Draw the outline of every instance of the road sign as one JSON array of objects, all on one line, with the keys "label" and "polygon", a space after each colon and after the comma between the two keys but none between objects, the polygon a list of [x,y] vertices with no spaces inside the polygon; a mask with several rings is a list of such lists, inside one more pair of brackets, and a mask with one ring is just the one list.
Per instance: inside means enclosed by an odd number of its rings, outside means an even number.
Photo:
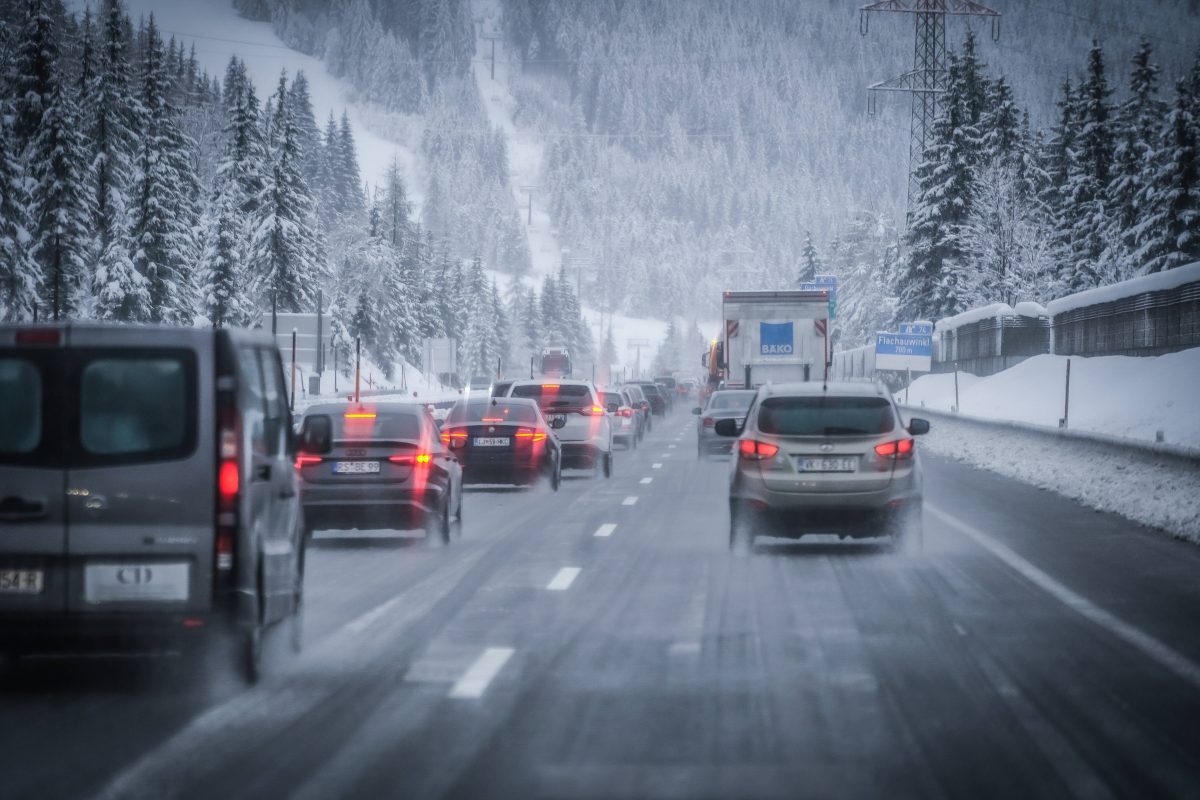
[{"label": "road sign", "polygon": [[879,332],[876,336],[875,359],[875,369],[880,370],[910,370],[914,372],[931,372],[932,335]]},{"label": "road sign", "polygon": [[934,327],[933,323],[925,322],[913,322],[911,323],[901,323],[899,326],[899,333],[904,334],[909,334],[932,335],[934,331]]},{"label": "road sign", "polygon": [[837,297],[838,280],[836,275],[815,275],[814,281],[801,283],[799,287],[801,290],[812,291],[827,291],[828,295],[829,311],[829,319],[836,319]]}]

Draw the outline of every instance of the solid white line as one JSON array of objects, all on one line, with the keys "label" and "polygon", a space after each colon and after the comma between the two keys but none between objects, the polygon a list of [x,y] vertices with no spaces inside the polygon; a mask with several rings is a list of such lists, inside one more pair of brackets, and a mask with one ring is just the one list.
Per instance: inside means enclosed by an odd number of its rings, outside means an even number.
[{"label": "solid white line", "polygon": [[622,501],[622,505],[627,506],[632,506],[636,504],[638,497],[634,496],[628,496]]},{"label": "solid white line", "polygon": [[514,649],[503,647],[488,647],[471,665],[451,688],[448,694],[449,698],[473,699],[481,697],[486,691],[491,682],[514,653]]},{"label": "solid white line", "polygon": [[595,537],[610,537],[618,525],[611,523],[606,523],[599,526],[599,527],[594,534]]},{"label": "solid white line", "polygon": [[558,571],[547,586],[547,590],[556,591],[564,591],[568,589],[581,571],[580,567],[564,567]]},{"label": "solid white line", "polygon": [[1200,689],[1200,667],[1172,648],[1079,595],[1027,561],[1005,545],[965,522],[941,510],[926,504],[924,509],[967,536],[1035,585],[1095,624],[1105,629],[1179,677]]},{"label": "solid white line", "polygon": [[645,477],[640,480],[640,483],[644,485],[649,484],[652,482],[653,478],[651,477]]},{"label": "solid white line", "polygon": [[656,462],[652,464],[652,469],[661,469],[663,465],[661,462]]}]

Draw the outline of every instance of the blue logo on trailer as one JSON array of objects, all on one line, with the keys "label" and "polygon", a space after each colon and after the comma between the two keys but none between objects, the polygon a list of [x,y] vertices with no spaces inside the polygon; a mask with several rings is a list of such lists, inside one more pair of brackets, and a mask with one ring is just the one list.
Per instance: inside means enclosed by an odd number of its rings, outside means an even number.
[{"label": "blue logo on trailer", "polygon": [[794,351],[793,322],[777,323],[760,322],[760,355],[773,356],[781,356],[792,355]]}]

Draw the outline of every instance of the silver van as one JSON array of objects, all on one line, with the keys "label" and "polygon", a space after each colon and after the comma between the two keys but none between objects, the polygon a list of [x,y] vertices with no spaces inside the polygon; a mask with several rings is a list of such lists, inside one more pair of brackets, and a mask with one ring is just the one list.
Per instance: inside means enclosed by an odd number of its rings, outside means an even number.
[{"label": "silver van", "polygon": [[239,666],[249,682],[259,677],[264,633],[290,618],[293,649],[298,649],[305,541],[293,466],[295,444],[280,357],[271,336],[260,332],[95,324],[0,325],[0,657],[48,651],[206,646],[232,638],[237,644]]}]

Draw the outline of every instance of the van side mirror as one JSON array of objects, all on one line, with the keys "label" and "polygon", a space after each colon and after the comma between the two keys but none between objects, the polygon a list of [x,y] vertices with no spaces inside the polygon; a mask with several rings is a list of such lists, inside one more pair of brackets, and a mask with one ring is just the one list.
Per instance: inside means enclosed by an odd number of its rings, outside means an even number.
[{"label": "van side mirror", "polygon": [[303,452],[313,454],[323,454],[328,452],[332,445],[332,426],[330,417],[326,415],[317,415],[304,418],[300,436],[299,448]]},{"label": "van side mirror", "polygon": [[717,435],[725,437],[734,437],[740,435],[741,431],[735,419],[731,418],[728,418],[716,421],[714,431]]},{"label": "van side mirror", "polygon": [[927,434],[930,430],[930,422],[921,418],[911,418],[907,429],[910,434],[915,436]]}]

